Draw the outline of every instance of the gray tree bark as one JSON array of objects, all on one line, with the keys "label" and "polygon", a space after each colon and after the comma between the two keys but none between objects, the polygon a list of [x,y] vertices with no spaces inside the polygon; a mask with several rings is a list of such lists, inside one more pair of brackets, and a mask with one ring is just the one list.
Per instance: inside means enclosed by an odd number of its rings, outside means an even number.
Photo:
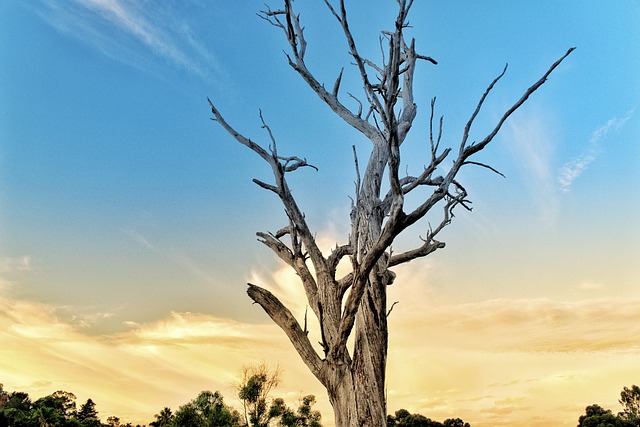
[{"label": "gray tree bark", "polygon": [[[398,0],[398,11],[393,30],[382,32],[383,60],[378,64],[360,55],[350,29],[344,1],[336,8],[327,0],[326,5],[341,27],[364,89],[364,103],[349,94],[358,104],[357,112],[347,108],[340,99],[341,70],[331,92],[316,79],[305,63],[306,40],[299,15],[294,12],[291,0],[284,0],[283,9],[261,11],[260,16],[283,32],[291,49],[287,57],[290,65],[335,114],[371,141],[371,150],[364,173],[360,173],[355,148],[356,190],[350,215],[351,231],[346,243],[338,246],[326,255],[321,252],[302,212],[288,187],[286,174],[303,167],[313,167],[304,159],[294,156],[280,156],[276,139],[260,114],[269,143],[260,145],[245,137],[228,123],[209,99],[214,119],[239,142],[260,156],[272,167],[274,184],[253,179],[256,184],[274,193],[280,198],[289,219],[288,225],[274,233],[257,232],[259,240],[296,272],[305,291],[309,306],[319,321],[322,353],[317,352],[309,340],[306,321],[303,328],[290,311],[270,291],[250,283],[247,293],[285,333],[308,368],[327,390],[338,427],[386,427],[385,379],[388,340],[386,288],[396,279],[391,267],[428,255],[446,245],[435,237],[451,222],[454,208],[460,206],[470,210],[466,189],[455,179],[463,166],[474,164],[498,172],[491,167],[471,160],[472,156],[483,149],[496,135],[508,117],[526,101],[546,80],[554,69],[572,52],[571,48],[547,70],[504,114],[490,133],[480,142],[468,142],[470,129],[487,96],[506,71],[506,67],[489,85],[467,123],[456,155],[451,166],[442,173],[443,161],[453,153],[451,148],[440,149],[442,118],[434,125],[435,98],[431,104],[428,164],[419,176],[400,176],[400,148],[412,126],[417,110],[413,94],[413,80],[416,64],[420,61],[436,64],[435,59],[416,53],[414,40],[406,41],[404,32],[412,0]],[[420,245],[414,249],[396,254],[390,248],[395,238],[434,209],[440,212],[439,224],[428,229]],[[430,187],[430,195],[422,199],[413,210],[405,211],[405,197],[416,189]],[[337,278],[336,269],[342,259],[350,261],[351,271],[345,276]],[[388,191],[382,195],[383,180],[388,180]],[[346,341],[353,336],[353,346],[350,352]]]}]

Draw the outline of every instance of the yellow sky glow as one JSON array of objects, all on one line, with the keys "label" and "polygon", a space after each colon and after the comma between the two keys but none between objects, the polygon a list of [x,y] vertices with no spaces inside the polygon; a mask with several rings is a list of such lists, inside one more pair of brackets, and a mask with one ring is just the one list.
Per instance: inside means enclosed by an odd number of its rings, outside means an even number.
[{"label": "yellow sky glow", "polygon": [[[460,417],[477,427],[519,425],[542,426],[573,426],[587,404],[597,403],[618,411],[616,399],[622,387],[638,381],[640,348],[640,300],[605,298],[564,302],[548,299],[496,299],[471,303],[452,303],[436,291],[408,280],[390,289],[390,301],[399,301],[390,314],[390,347],[388,373],[389,412],[404,408],[441,421],[449,417]],[[283,367],[283,383],[276,392],[293,405],[302,394],[315,393],[327,427],[333,425],[332,414],[322,387],[313,379],[277,327],[268,323],[250,324],[198,313],[168,313],[163,319],[143,324],[128,323],[128,332],[92,337],[83,322],[65,321],[57,314],[59,307],[3,297],[0,301],[1,370],[6,390],[26,390],[35,399],[59,389],[75,392],[80,402],[89,397],[96,401],[102,418],[115,414],[125,420],[148,423],[164,405],[175,410],[205,389],[220,390],[229,404],[239,407],[232,385],[242,367],[263,361]],[[283,295],[294,288],[295,278],[282,269],[275,272],[271,281],[254,272],[252,279],[280,285],[273,291]],[[302,322],[304,304],[294,304],[292,308]]]}]

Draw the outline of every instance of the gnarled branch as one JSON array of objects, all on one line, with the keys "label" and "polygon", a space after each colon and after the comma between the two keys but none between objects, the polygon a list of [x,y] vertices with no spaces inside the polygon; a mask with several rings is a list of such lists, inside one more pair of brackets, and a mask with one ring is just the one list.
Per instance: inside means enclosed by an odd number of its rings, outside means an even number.
[{"label": "gnarled branch", "polygon": [[323,366],[323,362],[311,344],[306,332],[301,328],[299,323],[291,313],[289,309],[282,304],[277,297],[267,290],[258,286],[248,283],[247,293],[254,302],[260,305],[273,321],[286,333],[297,352],[314,375],[320,382],[324,384],[325,380],[322,374]]}]

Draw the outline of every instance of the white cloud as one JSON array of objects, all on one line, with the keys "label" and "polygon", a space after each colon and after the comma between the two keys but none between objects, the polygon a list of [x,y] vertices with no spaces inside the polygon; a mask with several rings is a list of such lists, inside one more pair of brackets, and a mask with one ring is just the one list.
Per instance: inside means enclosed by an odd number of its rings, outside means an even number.
[{"label": "white cloud", "polygon": [[[586,405],[595,402],[606,404],[638,371],[640,324],[640,300],[608,298],[565,302],[548,299],[497,299],[464,303],[449,302],[423,283],[427,272],[415,273],[392,290],[401,302],[390,315],[390,347],[388,371],[389,411],[405,408],[439,420],[458,416],[478,427],[520,425],[539,427],[549,425],[572,426]],[[201,390],[220,390],[229,403],[237,406],[231,385],[242,366],[266,361],[284,367],[285,382],[277,394],[294,401],[297,393],[315,393],[327,427],[332,425],[332,415],[324,391],[307,370],[280,329],[271,323],[253,324],[203,313],[171,312],[159,319],[145,323],[125,322],[129,329],[122,333],[90,335],[80,322],[69,320],[69,308],[0,297],[0,340],[3,344],[0,371],[7,389],[27,391],[36,398],[60,389],[75,392],[79,400],[91,397],[104,417],[114,414],[127,421],[148,423],[164,405],[175,408],[193,398]],[[265,272],[252,278],[276,292],[300,315],[303,308],[298,279],[283,265],[270,275]]]},{"label": "white cloud", "polygon": [[215,273],[206,267],[201,265],[188,254],[183,251],[172,246],[164,247],[151,241],[151,239],[143,235],[137,231],[129,228],[123,228],[122,231],[131,239],[138,244],[161,257],[177,265],[194,277],[205,283],[211,284],[215,284],[219,283],[219,279],[217,278]]},{"label": "white cloud", "polygon": [[557,217],[558,209],[558,200],[555,193],[554,176],[552,165],[555,152],[555,142],[553,121],[543,113],[532,111],[525,115],[519,115],[508,122],[503,133],[513,157],[521,172],[521,176],[541,215],[549,223],[553,223]]},{"label": "white cloud", "polygon": [[4,257],[0,258],[0,273],[4,273],[18,271],[29,271],[31,268],[31,260],[29,256],[23,256],[19,257]]},{"label": "white cloud", "polygon": [[126,0],[80,0],[60,2],[55,0],[43,0],[44,7],[37,10],[43,19],[59,31],[90,45],[110,57],[149,71],[153,57],[165,59],[175,66],[207,80],[220,73],[216,58],[195,35],[186,22],[180,18],[179,9],[171,9],[169,3],[157,3],[137,2]]},{"label": "white cloud", "polygon": [[605,288],[603,284],[590,281],[584,281],[574,286],[575,289],[589,291],[597,290],[601,290]]},{"label": "white cloud", "polygon": [[522,425],[535,426],[573,426],[586,405],[596,402],[615,409],[615,399],[622,386],[638,375],[637,358],[640,353],[638,338],[640,334],[640,300],[604,299],[564,302],[547,299],[495,299],[463,304],[430,304],[428,300],[411,301],[396,308],[390,318],[390,347],[388,377],[390,411],[403,408],[440,420],[452,416],[461,418],[478,427]]},{"label": "white cloud", "polygon": [[18,257],[0,257],[0,290],[11,287],[15,281],[16,276],[31,271],[32,267],[32,262],[30,256],[22,256]]},{"label": "white cloud", "polygon": [[588,168],[590,164],[596,160],[602,149],[602,142],[611,134],[619,130],[629,119],[632,115],[634,111],[629,111],[627,115],[621,118],[612,118],[605,124],[599,127],[593,132],[586,148],[579,156],[563,165],[559,173],[557,180],[560,185],[561,192],[569,192],[571,186],[575,180],[581,176],[584,171]]},{"label": "white cloud", "polygon": [[[251,324],[204,314],[173,312],[158,320],[141,324],[128,322],[129,331],[98,336],[86,334],[82,325],[75,321],[67,321],[59,314],[68,310],[48,304],[0,297],[0,339],[1,345],[0,370],[5,389],[28,391],[33,398],[41,397],[60,389],[74,392],[80,400],[90,397],[97,402],[102,419],[113,414],[133,423],[147,423],[153,419],[153,414],[167,405],[175,409],[197,395],[202,390],[220,390],[229,404],[236,405],[231,385],[242,366],[267,361],[287,366],[283,386],[290,391],[315,393],[322,399],[322,393],[277,326],[270,324]],[[328,413],[326,401],[322,411]]]}]

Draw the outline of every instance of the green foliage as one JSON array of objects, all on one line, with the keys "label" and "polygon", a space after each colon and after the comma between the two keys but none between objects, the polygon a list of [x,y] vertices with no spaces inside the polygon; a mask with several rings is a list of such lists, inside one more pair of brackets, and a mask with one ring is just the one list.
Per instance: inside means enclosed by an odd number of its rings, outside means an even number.
[{"label": "green foliage", "polygon": [[465,422],[459,418],[445,420],[443,423],[438,422],[419,414],[412,414],[405,409],[401,409],[396,411],[394,416],[389,414],[387,417],[387,426],[390,427],[470,427],[470,424]]},{"label": "green foliage", "polygon": [[623,411],[614,416],[611,410],[602,408],[600,405],[595,404],[585,407],[585,414],[580,416],[578,422],[578,427],[640,427],[640,387],[634,385],[630,388],[624,387],[621,393],[619,402],[623,407]]},{"label": "green foliage", "polygon": [[99,420],[98,415],[95,404],[90,397],[85,403],[81,405],[80,409],[77,414],[77,419],[81,422],[83,426],[85,426],[84,422],[87,421],[87,427],[91,424],[96,424],[92,420]]},{"label": "green foliage", "polygon": [[[44,426],[67,427],[103,427],[98,419],[90,418],[82,421],[78,419],[78,414],[76,410],[76,396],[72,393],[60,390],[32,402],[27,393],[21,392],[7,393],[0,387],[0,427],[8,426],[15,427],[39,427]],[[93,407],[95,412],[95,403]]]},{"label": "green foliage", "polygon": [[300,405],[295,413],[285,404],[284,400],[280,398],[274,399],[269,411],[269,419],[278,419],[278,426],[283,427],[322,427],[321,420],[321,413],[312,409],[313,404],[315,403],[315,396],[311,395],[307,395],[300,400]]},{"label": "green foliage", "polygon": [[[169,408],[164,408],[165,415],[160,414],[156,415],[156,421],[152,425],[159,426],[166,425],[174,427],[240,427],[240,416],[238,412],[229,407],[224,403],[222,395],[218,392],[203,391],[194,399],[185,405],[180,407],[173,417],[171,417]],[[161,417],[165,419],[170,419],[170,424],[156,424]],[[166,413],[168,409],[168,417]]]},{"label": "green foliage", "polygon": [[456,418],[454,419],[446,419],[443,423],[444,427],[470,427],[470,424],[465,422],[461,419],[460,418]]},{"label": "green foliage", "polygon": [[32,410],[36,413],[35,415],[40,421],[41,425],[64,426],[78,426],[80,425],[74,417],[76,416],[76,396],[72,393],[60,390],[50,395],[41,398],[35,401],[32,406]]},{"label": "green foliage", "polygon": [[32,403],[27,393],[14,391],[8,395],[8,399],[4,405],[4,408],[10,409],[14,409],[22,411],[28,411],[31,409]]},{"label": "green foliage", "polygon": [[173,419],[172,426],[179,427],[203,427],[204,423],[193,402],[189,402],[179,408],[175,415]]},{"label": "green foliage", "polygon": [[585,415],[580,416],[578,427],[621,427],[620,420],[609,410],[607,410],[596,404],[585,407]]},{"label": "green foliage", "polygon": [[271,412],[268,406],[269,393],[279,384],[280,373],[279,369],[270,369],[264,363],[257,365],[243,368],[241,381],[237,384],[238,397],[242,400],[245,413],[245,423],[254,427],[268,427],[271,419]]},{"label": "green foliage", "polygon": [[[109,416],[105,424],[100,421],[95,402],[90,398],[76,410],[76,397],[72,392],[58,391],[32,402],[27,393],[16,391],[8,393],[0,383],[0,427],[134,427],[131,423],[122,423],[118,416]],[[203,391],[187,404],[180,406],[174,415],[169,407],[165,407],[155,415],[155,420],[148,424],[152,427],[246,427],[239,412],[226,404],[220,392]],[[283,399],[274,399],[270,408],[264,410],[268,416],[267,427],[270,421],[277,421],[279,427],[321,427],[320,421],[321,417],[320,413],[311,409],[316,400],[314,396],[310,395],[302,398],[296,412],[287,407]],[[267,375],[267,383],[260,374],[251,380],[253,373],[248,378],[247,396],[256,401],[263,399],[266,403],[265,386],[274,387],[274,378]]]},{"label": "green foliage", "polygon": [[640,426],[640,387],[633,384],[631,388],[624,387],[621,393],[621,396],[619,402],[623,407],[623,412],[619,413],[619,417],[634,426]]},{"label": "green foliage", "polygon": [[156,427],[164,427],[171,426],[172,421],[174,417],[173,413],[169,407],[164,407],[159,413],[155,415],[155,421],[151,422],[149,426]]}]

